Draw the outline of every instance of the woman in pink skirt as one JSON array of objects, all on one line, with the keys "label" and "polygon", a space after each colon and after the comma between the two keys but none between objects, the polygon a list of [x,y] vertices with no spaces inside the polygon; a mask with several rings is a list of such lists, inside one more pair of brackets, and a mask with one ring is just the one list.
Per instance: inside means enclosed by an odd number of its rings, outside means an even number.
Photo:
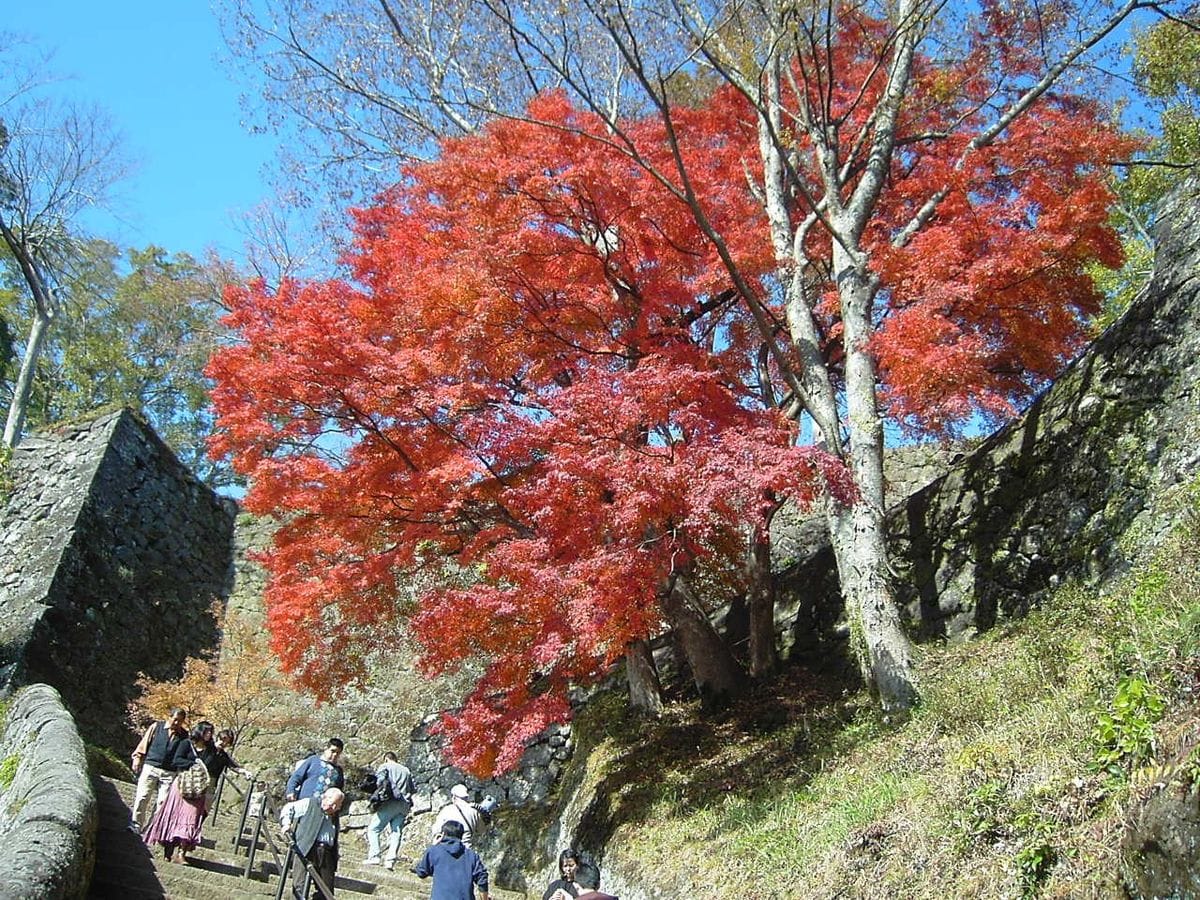
[{"label": "woman in pink skirt", "polygon": [[211,731],[204,728],[202,723],[191,730],[188,742],[180,743],[173,761],[173,767],[178,773],[172,784],[168,796],[158,809],[143,836],[144,841],[149,847],[156,843],[163,846],[165,859],[180,864],[187,864],[187,854],[200,843],[202,822],[207,809],[204,791],[195,798],[184,797],[180,790],[180,774],[192,766],[205,748]]}]

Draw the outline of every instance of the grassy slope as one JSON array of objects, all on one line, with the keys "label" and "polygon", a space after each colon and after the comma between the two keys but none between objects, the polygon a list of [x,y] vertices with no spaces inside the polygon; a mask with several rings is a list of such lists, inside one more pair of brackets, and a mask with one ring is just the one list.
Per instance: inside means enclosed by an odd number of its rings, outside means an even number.
[{"label": "grassy slope", "polygon": [[[1161,770],[1145,764],[1169,760],[1195,720],[1200,681],[1200,493],[1194,484],[1174,499],[1178,526],[1167,544],[1142,556],[1131,571],[1097,590],[1067,586],[1040,612],[965,644],[924,648],[922,661],[924,704],[907,723],[886,723],[862,693],[842,693],[808,673],[792,671],[719,722],[703,721],[694,706],[674,706],[658,724],[623,721],[617,698],[591,705],[575,735],[608,735],[593,744],[581,779],[597,788],[598,804],[586,817],[581,846],[607,846],[606,860],[627,884],[659,885],[663,896],[722,898],[828,897],[897,898],[1122,897],[1118,843],[1128,807],[1153,787]],[[1115,691],[1134,677],[1166,700],[1162,717],[1137,708],[1113,715]],[[1171,777],[1196,779],[1200,752],[1187,747],[1192,763]],[[1114,726],[1106,741],[1100,734],[1106,713]],[[1137,761],[1139,748],[1152,758]]]}]

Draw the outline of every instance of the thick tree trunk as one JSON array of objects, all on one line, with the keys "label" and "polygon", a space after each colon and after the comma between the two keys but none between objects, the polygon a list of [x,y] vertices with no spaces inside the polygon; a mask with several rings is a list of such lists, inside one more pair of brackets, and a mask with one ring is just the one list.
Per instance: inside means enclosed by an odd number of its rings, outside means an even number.
[{"label": "thick tree trunk", "polygon": [[727,704],[742,693],[746,685],[744,672],[717,631],[683,575],[674,575],[661,594],[664,611],[687,661],[703,704],[707,708],[718,708]]},{"label": "thick tree trunk", "polygon": [[752,677],[761,678],[769,674],[776,668],[778,661],[775,626],[775,607],[776,593],[770,565],[770,545],[768,540],[752,533],[748,537],[745,565],[749,619],[749,669]]},{"label": "thick tree trunk", "polygon": [[19,443],[23,430],[38,360],[48,332],[50,320],[41,314],[35,314],[7,415],[3,439],[3,446],[10,449]]},{"label": "thick tree trunk", "polygon": [[844,597],[856,637],[860,638],[858,650],[864,675],[886,710],[900,711],[912,708],[918,698],[911,643],[904,631],[890,579],[886,539],[883,464],[883,429],[876,398],[877,375],[874,358],[866,346],[870,336],[869,318],[876,287],[862,262],[848,257],[835,245],[834,258],[839,284],[846,351],[845,374],[845,396],[849,446],[848,461],[859,494],[848,507],[831,499],[828,518]]},{"label": "thick tree trunk", "polygon": [[911,643],[903,628],[898,607],[888,577],[888,565],[882,517],[874,515],[865,506],[841,507],[831,503],[829,519],[842,589],[855,640],[855,647],[864,679],[874,689],[885,711],[901,711],[910,709],[918,698]]},{"label": "thick tree trunk", "polygon": [[661,714],[663,707],[663,700],[661,684],[650,646],[647,640],[638,640],[627,645],[625,656],[630,708],[637,712],[655,717]]}]

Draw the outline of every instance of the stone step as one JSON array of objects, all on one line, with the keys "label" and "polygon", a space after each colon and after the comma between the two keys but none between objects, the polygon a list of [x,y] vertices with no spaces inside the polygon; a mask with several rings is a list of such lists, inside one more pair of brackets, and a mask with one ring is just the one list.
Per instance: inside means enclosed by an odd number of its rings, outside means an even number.
[{"label": "stone step", "polygon": [[[232,844],[241,814],[241,806],[224,806],[205,826],[201,844],[189,854],[190,864],[185,866],[168,862],[161,856],[161,848],[148,848],[139,836],[127,830],[135,785],[129,783],[95,779],[100,817],[96,871],[90,897],[136,900],[153,897],[186,900],[245,900],[274,896],[279,886],[277,867],[264,838],[260,837],[251,878],[242,877],[246,866],[246,843],[253,834],[252,819],[243,832],[244,840],[235,854]],[[430,883],[417,878],[410,870],[415,860],[401,855],[394,871],[364,864],[367,848],[361,830],[344,832],[335,891],[344,896],[368,896],[382,900],[418,900],[429,897]],[[493,888],[490,895],[499,900],[523,900],[525,895]],[[282,850],[283,844],[274,821],[262,823]]]},{"label": "stone step", "polygon": [[269,883],[258,880],[233,877],[219,869],[205,868],[203,862],[186,865],[179,865],[164,862],[147,874],[142,866],[127,866],[115,861],[94,875],[90,897],[123,896],[112,889],[136,890],[173,898],[186,898],[190,900],[223,900],[227,898],[274,898],[278,882]]}]

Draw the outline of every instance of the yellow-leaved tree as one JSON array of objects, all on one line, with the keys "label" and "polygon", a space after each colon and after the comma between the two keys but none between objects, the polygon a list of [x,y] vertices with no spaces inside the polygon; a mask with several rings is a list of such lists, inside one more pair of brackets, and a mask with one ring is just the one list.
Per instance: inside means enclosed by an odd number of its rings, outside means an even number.
[{"label": "yellow-leaved tree", "polygon": [[276,660],[267,644],[267,635],[260,624],[245,615],[227,615],[220,603],[214,603],[211,611],[222,638],[220,647],[185,661],[182,674],[178,679],[157,681],[142,673],[135,683],[140,695],[129,703],[127,717],[131,727],[139,731],[152,721],[164,718],[172,708],[180,707],[186,709],[192,722],[206,718],[218,727],[232,729],[239,744],[263,733],[275,734],[306,724],[306,718],[287,706],[286,699],[292,691],[279,671]]}]

